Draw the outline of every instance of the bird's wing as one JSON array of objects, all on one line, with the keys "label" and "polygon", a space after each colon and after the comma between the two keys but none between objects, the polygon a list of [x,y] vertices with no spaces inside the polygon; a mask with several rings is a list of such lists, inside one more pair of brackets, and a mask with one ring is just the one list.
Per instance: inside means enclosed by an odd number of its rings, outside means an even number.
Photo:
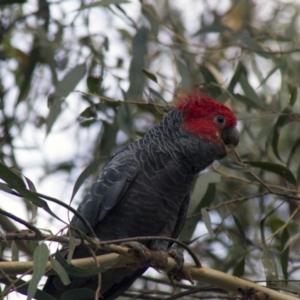
[{"label": "bird's wing", "polygon": [[[124,150],[115,155],[106,163],[95,182],[91,186],[89,191],[85,196],[79,206],[78,210],[93,228],[105,217],[112,208],[116,206],[126,191],[132,180],[135,176],[137,169],[137,164],[130,151]],[[73,225],[85,233],[87,233],[87,229],[78,217],[74,216],[72,220]]]}]

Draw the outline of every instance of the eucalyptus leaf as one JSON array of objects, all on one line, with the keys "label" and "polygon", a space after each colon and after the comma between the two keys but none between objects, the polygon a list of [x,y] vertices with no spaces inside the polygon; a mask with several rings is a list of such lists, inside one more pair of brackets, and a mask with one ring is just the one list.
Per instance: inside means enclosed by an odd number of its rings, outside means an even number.
[{"label": "eucalyptus leaf", "polygon": [[28,288],[27,300],[28,300],[32,299],[35,295],[37,290],[37,287],[41,279],[45,272],[49,256],[49,251],[47,246],[43,243],[42,242],[35,250],[33,254],[33,264],[34,262],[33,268],[33,272],[32,277],[29,283]]},{"label": "eucalyptus leaf", "polygon": [[288,280],[288,270],[289,252],[289,246],[286,247],[287,243],[289,240],[289,234],[287,228],[285,228],[282,233],[281,236],[281,249],[280,260],[282,271],[283,274],[285,279]]},{"label": "eucalyptus leaf", "polygon": [[77,179],[74,185],[70,201],[71,202],[79,189],[86,179],[92,174],[96,171],[103,162],[105,158],[101,157],[91,163],[88,167],[83,170]]},{"label": "eucalyptus leaf", "polygon": [[201,209],[202,219],[209,233],[211,238],[213,239],[215,235],[213,230],[212,227],[211,221],[208,211],[204,208]]},{"label": "eucalyptus leaf", "polygon": [[246,162],[246,163],[254,167],[262,169],[262,170],[274,173],[280,176],[290,183],[296,186],[297,186],[297,182],[295,177],[291,171],[287,168],[285,166],[273,163],[268,162],[250,161]]}]

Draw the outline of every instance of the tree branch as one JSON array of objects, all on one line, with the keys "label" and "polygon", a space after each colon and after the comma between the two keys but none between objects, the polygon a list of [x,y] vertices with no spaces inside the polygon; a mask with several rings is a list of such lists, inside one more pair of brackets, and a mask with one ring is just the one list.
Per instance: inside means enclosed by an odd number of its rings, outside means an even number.
[{"label": "tree branch", "polygon": [[[199,268],[195,267],[194,264],[188,263],[184,263],[183,269],[185,269],[187,273],[191,275],[193,279],[213,285],[233,293],[236,294],[254,294],[260,292],[270,297],[265,299],[272,300],[296,300],[298,298],[272,290],[248,280],[223,273],[219,271],[203,267]],[[127,248],[118,246],[124,249],[124,253],[128,252],[126,255],[122,255],[114,253],[107,254],[96,257],[97,263],[102,267],[106,269],[125,267],[139,267],[142,262],[138,259],[131,256]],[[33,261],[30,262],[0,262],[0,267],[5,274],[12,275],[22,274],[33,269]],[[74,266],[86,269],[95,268],[95,262],[94,258],[90,257],[88,258],[84,258],[72,260],[71,262]],[[176,265],[176,261],[169,256],[164,263],[159,266],[155,266],[155,269],[163,270],[169,273]],[[54,272],[51,268],[50,262],[48,262],[47,267],[48,270],[47,275],[53,274]]]}]

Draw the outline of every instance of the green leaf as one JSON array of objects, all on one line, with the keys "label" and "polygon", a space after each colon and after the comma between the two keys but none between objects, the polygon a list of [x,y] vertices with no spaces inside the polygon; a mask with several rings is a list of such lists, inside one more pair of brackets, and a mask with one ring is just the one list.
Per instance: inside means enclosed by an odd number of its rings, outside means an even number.
[{"label": "green leaf", "polygon": [[117,112],[116,118],[118,127],[126,134],[129,138],[134,139],[135,135],[133,128],[132,118],[131,116],[132,114],[131,109],[128,104],[124,102],[125,103],[121,103]]},{"label": "green leaf", "polygon": [[238,218],[233,215],[232,216],[234,220],[235,224],[237,227],[239,231],[239,237],[241,240],[242,241],[242,245],[245,245],[246,241],[246,236],[242,225],[238,219]]},{"label": "green leaf", "polygon": [[151,4],[146,4],[142,5],[142,12],[145,17],[146,17],[149,22],[151,26],[151,31],[155,37],[157,37],[159,30],[159,24],[157,18],[157,14],[154,8]]},{"label": "green leaf", "polygon": [[48,107],[51,109],[46,120],[47,134],[50,132],[52,127],[59,115],[61,111],[61,105],[62,101],[68,96],[70,92],[72,92],[79,82],[82,79],[86,72],[86,64],[85,63],[78,65],[72,69],[66,74],[62,80],[57,83],[55,88],[55,92],[48,96]]},{"label": "green leaf", "polygon": [[265,109],[260,105],[259,105],[254,101],[250,98],[245,96],[238,93],[234,94],[233,93],[234,98],[242,102],[246,105],[250,107],[252,107],[260,109]]},{"label": "green leaf", "polygon": [[234,33],[234,31],[230,28],[226,26],[221,23],[216,23],[211,25],[202,27],[202,28],[192,35],[195,36],[203,34],[212,33],[220,33],[226,31],[230,31],[228,32]]},{"label": "green leaf", "polygon": [[[203,76],[205,80],[209,94],[209,95],[215,99],[217,99],[222,93],[222,91],[220,87],[219,88],[219,84],[214,75],[211,71],[207,66],[209,64],[201,64],[203,65],[199,66],[199,70]],[[219,98],[218,100],[220,100]],[[227,98],[227,95],[226,96]]]},{"label": "green leaf", "polygon": [[96,7],[105,6],[103,7],[108,6],[114,4],[116,5],[130,3],[130,1],[126,0],[103,0],[101,1],[97,1],[87,5],[82,5],[79,10],[82,10]]},{"label": "green leaf", "polygon": [[181,79],[181,83],[182,88],[189,88],[191,87],[192,79],[190,75],[189,69],[188,68],[184,62],[180,59],[177,59],[177,65],[178,71],[180,75]]},{"label": "green leaf", "polygon": [[262,169],[262,170],[274,173],[280,176],[286,180],[287,181],[296,186],[297,186],[297,182],[295,177],[291,171],[287,168],[284,166],[278,164],[267,162],[255,162],[251,161],[253,162],[245,162],[248,164],[254,167],[256,167]]},{"label": "green leaf", "polygon": [[43,243],[42,242],[35,250],[33,256],[33,264],[34,262],[33,268],[33,272],[32,277],[29,283],[28,290],[28,296],[27,300],[31,300],[35,295],[37,290],[37,287],[41,279],[45,272],[49,256],[49,251],[47,246]]},{"label": "green leaf", "polygon": [[[23,295],[27,296],[27,292],[28,286],[29,283],[19,278],[16,278],[10,277],[11,281],[6,278],[0,278],[0,282],[6,285],[7,286],[11,286],[12,282],[13,283],[14,290]],[[35,295],[35,299],[40,300],[55,300],[57,299],[44,292],[40,290],[37,290]]]},{"label": "green leaf", "polygon": [[273,133],[272,144],[273,151],[276,156],[279,160],[281,160],[280,155],[278,151],[278,145],[280,134],[280,132],[282,128],[283,127],[292,121],[290,117],[290,115],[292,112],[292,108],[289,106],[282,111],[282,115],[279,116],[277,121],[274,127]]},{"label": "green leaf", "polygon": [[96,105],[92,105],[88,107],[82,112],[81,112],[79,116],[83,118],[89,119],[91,118],[95,118],[93,119],[97,118],[98,114],[97,113]]},{"label": "green leaf", "polygon": [[231,275],[235,276],[240,277],[244,276],[245,262],[245,258],[244,258],[234,267],[233,274]]},{"label": "green leaf", "polygon": [[98,76],[93,75],[89,75],[86,82],[89,92],[92,93],[98,94],[100,87],[101,84],[103,80],[103,78]]},{"label": "green leaf", "polygon": [[253,49],[254,50],[264,50],[254,39],[249,36],[246,36],[241,39],[242,44],[246,45],[248,47]]},{"label": "green leaf", "polygon": [[[0,178],[6,182],[9,186],[15,190],[24,197],[35,205],[42,208],[52,216],[62,222],[63,222],[60,218],[55,215],[50,209],[46,201],[43,200],[39,197],[33,192],[27,190],[25,184],[23,180],[11,170],[1,162],[0,163]],[[4,187],[3,184],[2,187]]]},{"label": "green leaf", "polygon": [[260,229],[262,244],[263,249],[268,251],[268,250],[265,237],[265,223],[266,221],[269,217],[270,216],[275,212],[276,212],[278,208],[276,207],[274,208],[270,211],[267,214],[260,222]]},{"label": "green leaf", "polygon": [[288,280],[288,269],[289,251],[289,246],[285,248],[286,245],[289,239],[289,234],[287,228],[285,228],[282,233],[281,238],[281,248],[280,261],[283,274],[285,279]]},{"label": "green leaf", "polygon": [[66,261],[60,252],[56,252],[55,256],[57,260],[65,270],[70,275],[78,277],[83,278],[95,275],[104,272],[117,263],[115,262],[103,263],[100,267],[90,268],[87,269],[76,267]]},{"label": "green leaf", "polygon": [[262,255],[262,261],[264,269],[265,275],[267,282],[267,286],[272,286],[275,284],[271,281],[274,280],[278,280],[278,277],[276,263],[273,255],[272,252],[267,249],[264,249]]},{"label": "green leaf", "polygon": [[7,182],[9,186],[17,190],[20,189],[26,189],[26,185],[22,178],[16,174],[16,173],[6,166],[1,162],[0,163],[0,178],[6,182]]},{"label": "green leaf", "polygon": [[0,5],[9,5],[18,4],[22,4],[27,2],[27,0],[0,0]]},{"label": "green leaf", "polygon": [[299,232],[295,234],[290,237],[289,237],[287,241],[286,240],[283,249],[282,247],[281,253],[282,253],[286,250],[287,250],[289,246],[300,239],[300,232]]},{"label": "green leaf", "polygon": [[15,241],[12,241],[11,244],[11,249],[12,259],[10,260],[15,261],[19,261],[19,250],[17,246]]},{"label": "green leaf", "polygon": [[7,193],[12,194],[15,192],[9,187],[10,186],[4,183],[0,182],[0,190],[1,190]]},{"label": "green leaf", "polygon": [[143,69],[142,72],[151,80],[157,83],[157,79],[155,74],[152,73],[145,69]]},{"label": "green leaf", "polygon": [[79,189],[85,180],[98,169],[100,165],[104,160],[105,158],[103,157],[101,157],[91,163],[88,167],[83,170],[77,179],[74,185],[70,201],[71,202]]},{"label": "green leaf", "polygon": [[246,99],[247,98],[256,106],[260,108],[265,109],[265,105],[258,96],[257,94],[248,81],[247,75],[244,73],[242,73],[240,77],[239,81],[245,94]]},{"label": "green leaf", "polygon": [[289,103],[292,107],[294,105],[297,99],[298,92],[298,88],[299,87],[290,85],[288,86],[290,94],[290,99]]},{"label": "green leaf", "polygon": [[208,211],[204,208],[201,209],[202,219],[209,233],[211,238],[213,239],[215,234],[214,233],[213,229],[212,228],[211,221]]},{"label": "green leaf", "polygon": [[299,163],[297,171],[297,181],[300,185],[300,163]]},{"label": "green leaf", "polygon": [[132,40],[132,59],[130,64],[129,73],[129,81],[130,85],[128,90],[126,93],[126,99],[133,100],[139,100],[142,96],[143,90],[145,82],[145,77],[141,75],[142,70],[147,68],[146,60],[147,58],[147,47],[148,33],[148,29],[143,27],[138,30],[136,34]]},{"label": "green leaf", "polygon": [[242,74],[247,74],[247,72],[245,66],[240,62],[239,62],[235,72],[230,82],[228,87],[228,91],[233,94],[234,88],[239,81],[240,78]]},{"label": "green leaf", "polygon": [[261,87],[278,69],[280,69],[286,65],[286,61],[280,61],[280,62],[276,64],[274,68],[271,69],[271,70],[266,77],[262,80],[257,88]]},{"label": "green leaf", "polygon": [[70,239],[69,243],[69,247],[67,257],[67,261],[70,265],[73,255],[74,251],[76,247],[76,242],[75,238],[71,236]]},{"label": "green leaf", "polygon": [[194,232],[197,224],[201,218],[201,217],[200,213],[202,208],[207,207],[212,203],[215,197],[216,192],[216,188],[214,183],[210,183],[207,188],[206,192],[201,201],[194,211],[192,212],[193,216],[197,214],[197,217],[190,217],[189,213],[188,216],[186,220],[182,231],[180,235],[180,240],[188,241],[191,239]]},{"label": "green leaf", "polygon": [[[155,96],[154,101],[154,102],[158,102],[159,105],[161,103],[166,106],[163,108],[168,111],[169,109],[169,103],[162,97],[160,93],[159,93],[153,89],[149,87],[150,94],[151,100],[152,98],[151,96],[153,95]],[[157,99],[160,101],[155,101]]]},{"label": "green leaf", "polygon": [[202,200],[204,196],[207,191],[209,184],[213,183],[217,183],[221,181],[221,177],[218,173],[214,172],[208,172],[203,174],[202,174],[196,179],[192,193],[190,202],[187,215],[188,214],[189,215],[193,213]]},{"label": "green leaf", "polygon": [[53,269],[57,274],[60,278],[63,284],[65,285],[69,285],[71,282],[67,273],[64,268],[63,268],[59,262],[50,256],[50,261]]}]

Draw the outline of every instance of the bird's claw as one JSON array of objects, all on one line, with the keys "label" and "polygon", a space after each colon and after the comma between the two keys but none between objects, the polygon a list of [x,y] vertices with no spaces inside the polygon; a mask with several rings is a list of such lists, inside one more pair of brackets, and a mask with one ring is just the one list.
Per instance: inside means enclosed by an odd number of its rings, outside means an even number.
[{"label": "bird's claw", "polygon": [[182,249],[177,248],[173,248],[169,250],[168,251],[169,256],[173,258],[177,264],[177,267],[172,271],[178,272],[182,267],[184,262],[184,258]]},{"label": "bird's claw", "polygon": [[121,243],[121,246],[124,246],[129,248],[129,253],[135,255],[133,256],[139,257],[142,261],[143,265],[147,260],[146,250],[147,252],[148,250],[148,248],[142,244],[138,242],[133,241],[131,242],[127,242]]},{"label": "bird's claw", "polygon": [[172,278],[178,281],[182,280],[183,279],[189,280],[192,285],[194,283],[191,275],[189,270],[188,269],[184,267],[184,258],[182,249],[174,248],[168,251],[169,256],[173,258],[175,261],[177,265],[177,266],[170,271],[169,274]]}]

